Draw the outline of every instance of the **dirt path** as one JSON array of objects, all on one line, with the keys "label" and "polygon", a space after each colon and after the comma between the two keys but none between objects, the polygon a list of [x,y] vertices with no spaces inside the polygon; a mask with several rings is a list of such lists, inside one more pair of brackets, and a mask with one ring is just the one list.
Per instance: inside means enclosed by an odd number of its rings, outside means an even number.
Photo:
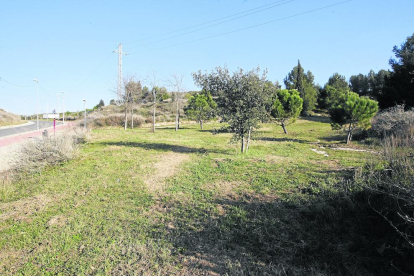
[{"label": "dirt path", "polygon": [[172,152],[170,153],[166,153],[158,156],[158,160],[150,169],[152,173],[147,175],[144,181],[148,187],[150,191],[158,191],[162,190],[165,185],[165,180],[170,177],[176,174],[180,169],[180,165],[186,161],[190,160],[190,155],[182,153],[176,153]]}]

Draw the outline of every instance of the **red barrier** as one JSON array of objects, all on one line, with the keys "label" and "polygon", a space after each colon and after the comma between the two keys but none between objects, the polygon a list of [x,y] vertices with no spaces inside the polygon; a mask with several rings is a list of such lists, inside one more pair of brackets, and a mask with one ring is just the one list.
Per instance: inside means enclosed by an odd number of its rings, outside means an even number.
[{"label": "red barrier", "polygon": [[[45,129],[41,130],[38,130],[26,133],[20,134],[15,135],[2,138],[0,138],[0,147],[6,146],[9,145],[20,142],[26,139],[41,136],[44,130]],[[66,125],[62,125],[55,127],[56,126],[53,127],[55,131],[57,130],[61,130],[69,127],[73,125],[71,124],[64,124]],[[46,129],[52,130],[52,127]]]}]

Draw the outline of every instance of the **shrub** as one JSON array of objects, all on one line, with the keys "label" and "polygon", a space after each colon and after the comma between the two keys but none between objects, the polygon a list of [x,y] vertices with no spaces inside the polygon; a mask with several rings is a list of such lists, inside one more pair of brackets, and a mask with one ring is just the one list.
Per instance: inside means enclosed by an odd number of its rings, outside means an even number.
[{"label": "shrub", "polygon": [[55,137],[43,137],[43,139],[31,140],[24,143],[17,151],[14,155],[11,164],[12,171],[18,174],[23,173],[27,174],[39,172],[45,167],[58,164],[69,160],[75,157],[78,149],[78,144],[86,142],[86,131],[81,128],[75,128]]},{"label": "shrub", "polygon": [[406,111],[404,109],[404,105],[398,105],[388,109],[380,113],[375,116],[372,122],[372,128],[371,132],[377,137],[381,137],[393,135],[404,136],[414,135],[414,108]]},{"label": "shrub", "polygon": [[[105,127],[109,126],[116,127],[123,127],[125,122],[125,115],[123,114],[111,114],[113,115],[103,116],[99,116],[94,118],[90,118],[92,126],[97,127]],[[134,113],[134,127],[140,127],[142,124],[144,120],[141,115],[135,115]],[[131,119],[129,115],[128,118],[128,126],[131,127]]]},{"label": "shrub", "polygon": [[[407,259],[412,258],[414,251],[414,157],[413,153],[414,145],[414,140],[412,135],[406,135],[401,134],[385,136],[382,141],[382,152],[378,155],[366,165],[363,171],[356,180],[364,186],[370,208],[386,221],[390,227],[386,231],[385,228],[379,229],[377,231],[387,232],[383,241],[387,246],[388,254],[393,256],[399,263],[400,268],[407,272],[413,272],[414,268],[411,263]],[[393,110],[392,115],[395,115],[396,110]]]}]

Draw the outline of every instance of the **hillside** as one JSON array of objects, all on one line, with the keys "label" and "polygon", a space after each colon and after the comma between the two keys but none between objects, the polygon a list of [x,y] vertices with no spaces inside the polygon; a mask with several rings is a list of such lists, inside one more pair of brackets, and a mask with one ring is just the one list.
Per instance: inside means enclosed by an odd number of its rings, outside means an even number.
[{"label": "hillside", "polygon": [[[88,122],[98,127],[103,126],[121,126],[124,124],[125,108],[124,106],[110,105],[109,105],[95,109],[89,112],[87,118]],[[157,102],[156,109],[156,123],[157,125],[175,121],[176,111],[176,103],[169,99],[161,102]],[[134,105],[134,122],[135,126],[139,125],[152,123],[153,104],[150,102],[146,102]],[[180,120],[185,120],[186,116],[183,109],[187,103],[187,99],[183,99],[180,104]],[[128,114],[128,119],[130,122],[130,108]],[[83,113],[78,116],[81,120],[83,117]]]},{"label": "hillside", "polygon": [[4,111],[6,110],[0,109],[0,127],[3,126],[15,125],[24,123],[25,122],[21,120],[20,116],[12,113],[11,113]]}]

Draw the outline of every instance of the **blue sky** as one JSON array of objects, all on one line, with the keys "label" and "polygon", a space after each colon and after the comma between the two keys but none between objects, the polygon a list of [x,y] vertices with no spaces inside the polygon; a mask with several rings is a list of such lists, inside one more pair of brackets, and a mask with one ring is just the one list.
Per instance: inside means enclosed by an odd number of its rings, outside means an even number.
[{"label": "blue sky", "polygon": [[[33,79],[39,79],[40,112],[45,112],[47,99],[51,110],[57,106],[57,93],[65,91],[65,110],[75,111],[84,109],[82,99],[86,99],[89,107],[96,105],[102,97],[107,104],[115,95],[118,67],[117,53],[112,53],[120,42],[128,55],[123,58],[123,76],[134,76],[145,84],[147,75],[156,71],[161,85],[173,72],[184,76],[185,87],[189,90],[196,90],[190,73],[200,70],[210,71],[217,66],[227,65],[231,71],[240,67],[247,70],[259,66],[263,69],[267,68],[269,80],[282,82],[287,73],[300,61],[304,68],[313,72],[316,82],[323,85],[333,73],[338,72],[348,78],[352,75],[372,70],[389,69],[388,60],[393,56],[392,47],[400,44],[414,32],[414,1],[410,0],[354,0],[313,12],[309,11],[342,2],[339,0],[292,1],[262,0],[193,0],[91,1],[40,1],[0,0],[0,108],[19,114],[25,113],[25,100],[28,114],[36,113],[36,87]],[[243,12],[248,10],[256,13],[199,31],[167,39],[208,25],[162,36],[167,33]],[[279,19],[279,21],[241,31],[233,31]],[[255,9],[271,3],[277,4]]]}]

